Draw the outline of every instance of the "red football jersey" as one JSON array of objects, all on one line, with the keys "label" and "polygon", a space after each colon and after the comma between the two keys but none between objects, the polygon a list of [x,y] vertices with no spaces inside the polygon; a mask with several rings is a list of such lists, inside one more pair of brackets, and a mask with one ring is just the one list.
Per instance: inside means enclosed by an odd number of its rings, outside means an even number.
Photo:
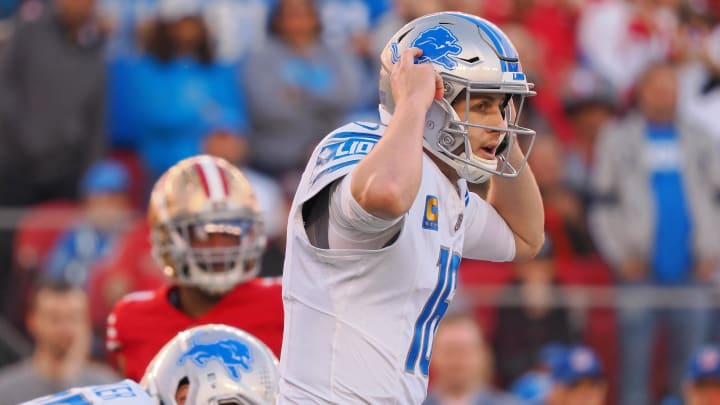
[{"label": "red football jersey", "polygon": [[125,375],[136,381],[140,381],[149,363],[160,349],[178,333],[191,327],[207,324],[224,324],[239,328],[253,335],[263,342],[279,357],[283,330],[283,312],[280,279],[262,279],[258,278],[238,285],[219,301],[210,311],[200,318],[194,319],[174,307],[170,302],[168,296],[171,287],[163,287],[154,291],[136,292],[128,295],[116,304],[108,319],[107,338],[107,347],[113,361],[117,364],[118,355],[123,358]]}]

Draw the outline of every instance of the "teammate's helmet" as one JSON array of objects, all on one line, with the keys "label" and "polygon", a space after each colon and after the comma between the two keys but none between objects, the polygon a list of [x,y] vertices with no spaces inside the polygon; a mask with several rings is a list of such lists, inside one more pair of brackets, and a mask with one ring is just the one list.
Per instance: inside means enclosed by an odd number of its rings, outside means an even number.
[{"label": "teammate's helmet", "polygon": [[181,332],[159,351],[149,365],[140,384],[160,405],[177,405],[176,394],[181,385],[189,384],[185,404],[190,405],[259,405],[274,404],[277,396],[279,379],[278,362],[268,347],[254,337],[239,329],[224,325],[209,324],[192,328]]},{"label": "teammate's helmet", "polygon": [[[516,50],[506,35],[495,25],[477,16],[456,12],[442,12],[417,18],[400,29],[388,42],[381,55],[380,90],[380,107],[383,120],[386,125],[395,108],[390,82],[390,74],[403,51],[412,47],[420,48],[423,52],[416,63],[431,62],[444,81],[444,95],[442,100],[434,102],[427,115],[424,143],[426,149],[455,169],[461,177],[475,183],[484,182],[492,175],[515,177],[525,165],[527,158],[515,168],[509,163],[508,155],[518,134],[530,136],[530,150],[536,132],[517,125],[525,97],[536,95],[531,84],[526,81]],[[507,96],[504,116],[507,128],[490,127],[469,121],[469,98],[476,93],[503,94]],[[496,159],[483,159],[472,153],[468,133],[470,126],[504,132],[502,147],[497,149]],[[468,104],[463,117],[459,116],[451,106],[458,96],[466,97]]]},{"label": "teammate's helmet", "polygon": [[[152,192],[148,214],[154,255],[164,267],[164,273],[176,284],[196,286],[212,294],[224,294],[239,283],[255,276],[260,268],[260,261],[266,242],[258,207],[252,186],[239,169],[222,159],[205,155],[184,159],[172,167],[157,181]],[[222,247],[214,246],[206,241],[214,234],[223,236]]]}]

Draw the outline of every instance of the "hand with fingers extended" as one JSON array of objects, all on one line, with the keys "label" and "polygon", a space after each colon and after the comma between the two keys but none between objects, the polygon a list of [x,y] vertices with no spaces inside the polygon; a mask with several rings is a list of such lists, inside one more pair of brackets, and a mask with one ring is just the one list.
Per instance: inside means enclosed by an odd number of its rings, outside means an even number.
[{"label": "hand with fingers extended", "polygon": [[394,97],[398,106],[407,103],[415,103],[426,110],[429,109],[433,99],[440,100],[443,95],[443,83],[441,78],[430,63],[415,64],[415,58],[422,56],[422,50],[415,48],[409,48],[402,53],[400,60],[395,67],[391,75],[391,84]]}]

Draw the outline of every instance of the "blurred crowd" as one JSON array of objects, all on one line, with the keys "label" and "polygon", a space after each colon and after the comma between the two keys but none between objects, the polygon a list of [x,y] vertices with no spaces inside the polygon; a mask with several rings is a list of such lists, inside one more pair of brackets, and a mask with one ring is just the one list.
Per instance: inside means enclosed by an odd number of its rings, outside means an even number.
[{"label": "blurred crowd", "polygon": [[73,385],[103,383],[105,350],[106,318],[116,301],[127,293],[158,287],[165,281],[152,255],[144,213],[152,183],[178,160],[202,153],[222,157],[242,168],[257,191],[269,240],[261,275],[281,276],[287,208],[310,150],[331,130],[346,121],[377,121],[377,78],[380,52],[393,32],[415,17],[436,11],[455,10],[477,14],[496,23],[514,40],[526,75],[539,94],[527,102],[523,124],[538,131],[529,160],[544,198],[547,242],[537,259],[516,266],[464,261],[456,307],[437,333],[429,404],[720,404],[720,329],[720,126],[714,122],[720,113],[720,0],[0,0],[0,364],[15,368],[0,374],[0,392],[25,378],[49,393]]}]

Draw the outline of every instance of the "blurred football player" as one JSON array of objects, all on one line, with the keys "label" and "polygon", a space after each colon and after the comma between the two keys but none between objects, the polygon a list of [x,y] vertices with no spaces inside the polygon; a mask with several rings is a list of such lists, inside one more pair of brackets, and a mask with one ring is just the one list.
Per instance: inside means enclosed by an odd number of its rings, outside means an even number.
[{"label": "blurred football player", "polygon": [[[467,14],[447,12],[423,16],[407,24],[391,38],[381,56],[380,89],[381,124],[353,122],[333,132],[321,141],[310,158],[291,207],[283,282],[283,295],[286,317],[281,359],[280,404],[333,403],[420,404],[426,395],[433,336],[454,294],[461,257],[498,261],[522,260],[534,256],[543,243],[543,208],[538,188],[518,143],[517,136],[534,139],[535,132],[517,125],[524,98],[533,95],[513,45],[501,30],[484,19]],[[467,182],[482,183],[491,179],[487,201],[468,189]]]},{"label": "blurred football player", "polygon": [[279,375],[277,359],[268,347],[254,337],[243,331],[224,325],[203,325],[180,333],[158,353],[148,367],[141,383],[146,390],[159,404],[172,405],[194,404],[223,405],[267,405],[274,404],[277,396]]},{"label": "blurred football player", "polygon": [[694,355],[689,366],[687,378],[684,389],[685,405],[709,405],[720,404],[720,347],[708,345],[699,349]]},{"label": "blurred football player", "polygon": [[223,325],[210,324],[196,327],[181,332],[159,351],[149,365],[140,385],[128,379],[119,383],[73,389],[26,403],[26,405],[55,405],[66,404],[115,405],[269,405],[275,404],[278,388],[278,361],[268,347],[254,337],[239,329]]},{"label": "blurred football player", "polygon": [[154,252],[172,285],[150,292],[139,292],[128,295],[116,305],[108,319],[107,346],[117,367],[128,377],[138,381],[155,353],[178,332],[193,326],[211,323],[226,324],[248,331],[278,353],[282,338],[282,304],[280,282],[256,278],[266,241],[253,189],[240,171],[223,159],[202,155],[181,161],[166,172],[156,183],[151,196],[148,215]]}]

